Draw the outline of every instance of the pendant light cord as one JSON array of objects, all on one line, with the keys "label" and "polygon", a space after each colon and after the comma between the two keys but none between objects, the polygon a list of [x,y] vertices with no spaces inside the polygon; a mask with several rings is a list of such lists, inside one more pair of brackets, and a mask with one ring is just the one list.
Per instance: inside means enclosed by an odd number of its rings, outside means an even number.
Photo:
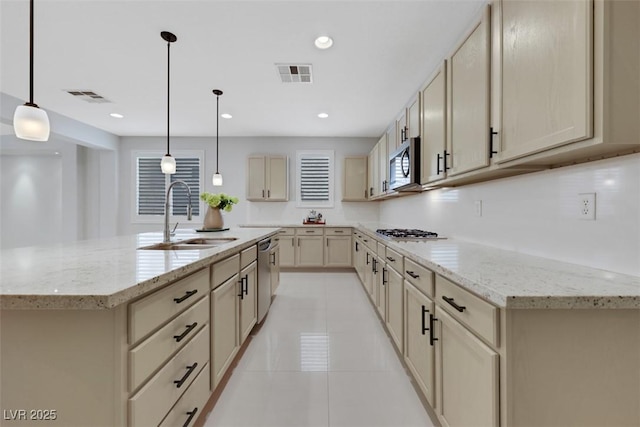
[{"label": "pendant light cord", "polygon": [[167,58],[168,59],[167,64],[167,155],[170,155],[170,46],[171,42],[167,42],[167,47],[168,51]]},{"label": "pendant light cord", "polygon": [[217,95],[216,98],[216,174],[220,173],[219,172],[219,140],[218,142],[219,136],[219,95]]},{"label": "pendant light cord", "polygon": [[34,94],[34,0],[30,0],[30,79],[29,86],[30,88],[29,103],[26,105],[35,106],[33,92]]}]

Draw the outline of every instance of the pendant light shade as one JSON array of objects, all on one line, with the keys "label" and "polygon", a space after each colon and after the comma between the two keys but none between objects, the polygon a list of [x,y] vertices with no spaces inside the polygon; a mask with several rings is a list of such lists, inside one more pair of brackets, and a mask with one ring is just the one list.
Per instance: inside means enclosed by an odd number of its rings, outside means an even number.
[{"label": "pendant light shade", "polygon": [[162,158],[161,163],[161,169],[164,174],[175,174],[176,172],[176,162],[174,157],[169,154],[167,154]]},{"label": "pendant light shade", "polygon": [[50,133],[50,126],[48,117],[46,112],[38,107],[33,101],[34,60],[34,0],[30,0],[30,77],[29,81],[30,85],[30,96],[29,101],[23,105],[16,108],[13,119],[14,131],[18,138],[33,141],[47,141]]},{"label": "pendant light shade", "polygon": [[212,91],[216,96],[216,171],[212,178],[212,182],[214,186],[223,186],[223,178],[219,171],[219,96],[223,94],[222,90],[216,89]]},{"label": "pendant light shade", "polygon": [[175,158],[171,156],[170,151],[170,49],[171,43],[177,41],[177,37],[172,33],[165,31],[161,32],[161,38],[167,42],[167,152],[161,161],[161,169],[164,174],[176,174],[176,163]]},{"label": "pendant light shade", "polygon": [[47,141],[50,133],[50,126],[48,117],[46,112],[36,106],[25,104],[16,108],[13,119],[14,130],[17,137],[21,139],[36,141]]}]

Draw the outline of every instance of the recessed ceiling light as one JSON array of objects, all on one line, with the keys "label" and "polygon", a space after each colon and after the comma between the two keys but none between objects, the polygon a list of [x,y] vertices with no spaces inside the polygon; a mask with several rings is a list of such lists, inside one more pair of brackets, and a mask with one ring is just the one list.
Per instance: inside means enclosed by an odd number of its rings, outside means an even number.
[{"label": "recessed ceiling light", "polygon": [[232,115],[228,113],[225,113],[221,114],[221,117],[225,119],[231,119],[232,117]]},{"label": "recessed ceiling light", "polygon": [[319,113],[318,116],[320,118],[325,119],[323,118],[327,118],[330,116],[326,113]]},{"label": "recessed ceiling light", "polygon": [[319,36],[319,37],[315,39],[315,46],[320,49],[327,49],[331,47],[333,43],[333,41],[331,37],[327,36]]},{"label": "recessed ceiling light", "polygon": [[110,113],[110,115],[111,117],[120,119],[124,117],[122,114],[116,113]]}]

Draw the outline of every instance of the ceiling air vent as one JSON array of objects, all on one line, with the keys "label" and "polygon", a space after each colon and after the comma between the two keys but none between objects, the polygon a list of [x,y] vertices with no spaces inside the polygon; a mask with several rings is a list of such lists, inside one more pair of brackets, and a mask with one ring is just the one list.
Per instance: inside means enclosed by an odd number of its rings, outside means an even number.
[{"label": "ceiling air vent", "polygon": [[280,78],[283,83],[313,83],[312,74],[312,64],[275,64],[277,68]]},{"label": "ceiling air vent", "polygon": [[111,101],[96,93],[90,90],[64,90],[68,93],[79,99],[83,100],[90,103],[110,103]]}]

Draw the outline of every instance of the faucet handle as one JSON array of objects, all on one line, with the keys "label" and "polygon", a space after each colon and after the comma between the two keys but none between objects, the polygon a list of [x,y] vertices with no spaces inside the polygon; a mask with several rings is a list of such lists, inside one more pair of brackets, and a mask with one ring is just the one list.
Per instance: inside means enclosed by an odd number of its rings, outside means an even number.
[{"label": "faucet handle", "polygon": [[171,232],[170,233],[171,236],[174,236],[175,234],[175,232],[179,224],[179,222],[176,222],[176,223]]}]

